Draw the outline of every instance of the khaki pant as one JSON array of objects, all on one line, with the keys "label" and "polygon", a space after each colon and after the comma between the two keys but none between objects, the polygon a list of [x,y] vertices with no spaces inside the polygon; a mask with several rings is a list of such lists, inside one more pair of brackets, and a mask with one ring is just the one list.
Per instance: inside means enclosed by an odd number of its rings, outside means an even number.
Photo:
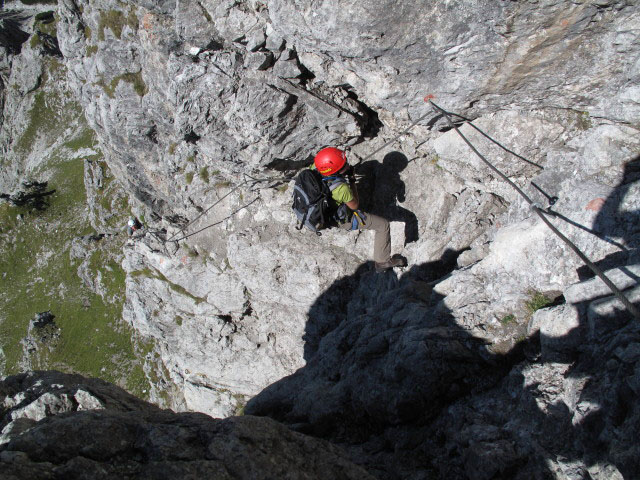
[{"label": "khaki pant", "polygon": [[[374,261],[378,263],[383,263],[390,260],[391,252],[390,223],[387,220],[379,216],[363,212],[365,225],[359,223],[358,228],[361,230],[372,230],[375,232],[374,243]],[[352,223],[349,222],[339,227],[345,230],[352,230]]]}]

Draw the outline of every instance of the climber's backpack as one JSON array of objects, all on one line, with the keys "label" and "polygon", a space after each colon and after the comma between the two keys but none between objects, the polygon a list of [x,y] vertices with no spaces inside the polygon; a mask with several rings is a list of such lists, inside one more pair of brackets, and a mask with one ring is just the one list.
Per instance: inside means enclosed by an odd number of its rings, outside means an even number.
[{"label": "climber's backpack", "polygon": [[316,170],[312,169],[305,169],[298,174],[295,180],[292,208],[298,220],[297,230],[301,230],[303,225],[320,236],[320,230],[329,226],[334,219],[337,208],[337,206],[331,195],[331,191],[344,182],[336,179],[323,179],[322,175]]}]

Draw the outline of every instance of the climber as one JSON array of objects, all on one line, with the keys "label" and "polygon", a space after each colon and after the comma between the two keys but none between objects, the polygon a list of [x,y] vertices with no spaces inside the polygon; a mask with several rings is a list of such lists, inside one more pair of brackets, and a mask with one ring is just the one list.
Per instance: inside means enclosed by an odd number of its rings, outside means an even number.
[{"label": "climber", "polygon": [[132,216],[131,218],[130,216],[127,225],[127,232],[129,236],[132,236],[134,232],[142,228],[142,224],[140,222],[137,218]]},{"label": "climber", "polygon": [[312,168],[316,168],[323,176],[323,180],[330,185],[331,195],[338,207],[336,218],[339,227],[345,230],[371,230],[375,231],[374,246],[374,254],[375,268],[377,272],[383,272],[392,268],[406,266],[406,260],[399,256],[391,257],[390,223],[382,217],[359,211],[359,200],[353,168],[348,165],[345,152],[334,147],[328,147],[322,149],[316,154]]}]

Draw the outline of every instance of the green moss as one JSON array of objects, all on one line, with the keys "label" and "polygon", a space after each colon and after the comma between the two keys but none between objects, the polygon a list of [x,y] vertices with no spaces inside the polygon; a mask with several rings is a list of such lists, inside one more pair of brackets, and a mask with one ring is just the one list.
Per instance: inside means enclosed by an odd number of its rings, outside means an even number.
[{"label": "green moss", "polygon": [[34,33],[31,37],[29,44],[32,50],[33,49],[37,49],[42,43],[40,38],[38,34]]},{"label": "green moss", "polygon": [[165,277],[160,271],[153,269],[145,268],[142,270],[131,272],[131,276],[135,278],[140,277],[157,279],[167,283],[170,289],[181,295],[191,298],[197,304],[203,303],[206,299],[198,297],[194,295],[189,292],[183,287],[177,284],[175,284]]},{"label": "green moss", "polygon": [[579,130],[587,130],[591,128],[593,126],[591,118],[589,112],[585,111],[577,113],[577,126]]},{"label": "green moss", "polygon": [[110,98],[115,98],[115,91],[119,83],[122,81],[129,83],[133,86],[134,91],[141,97],[145,95],[148,91],[143,79],[141,71],[136,73],[127,73],[113,78],[109,84],[105,84],[102,80],[98,84]]},{"label": "green moss", "polygon": [[92,37],[92,30],[89,26],[85,26],[84,29],[84,34],[87,40],[90,40]]},{"label": "green moss", "polygon": [[205,183],[209,183],[209,175],[208,168],[206,167],[202,167],[199,172],[199,176]]},{"label": "green moss", "polygon": [[49,35],[52,37],[57,38],[57,26],[58,20],[56,15],[56,19],[54,22],[44,23],[40,23],[35,27],[41,32]]},{"label": "green moss", "polygon": [[185,289],[181,286],[171,282],[159,272],[155,272],[158,274],[158,278],[166,282],[172,290],[181,295],[191,298],[197,304],[199,304],[206,301],[206,299],[198,297],[192,294]]},{"label": "green moss", "polygon": [[187,184],[189,185],[192,183],[194,175],[194,172],[190,171],[185,174],[185,179]]},{"label": "green moss", "polygon": [[96,54],[98,50],[98,47],[95,45],[87,45],[86,50],[86,56],[89,57],[90,57]]},{"label": "green moss", "polygon": [[168,149],[169,154],[173,155],[175,152],[177,145],[176,143],[171,143]]},{"label": "green moss", "polygon": [[117,10],[100,11],[100,15],[98,25],[98,38],[101,42],[105,40],[105,29],[110,29],[117,39],[121,39],[123,30],[125,26],[129,26],[132,30],[137,31],[138,27],[138,20],[134,8],[131,8],[126,17],[124,12]]},{"label": "green moss", "polygon": [[140,277],[147,278],[156,278],[154,271],[147,267],[143,268],[145,269],[133,271],[130,274],[131,277],[136,278]]},{"label": "green moss", "polygon": [[198,4],[200,8],[202,13],[207,21],[211,23],[213,21],[211,16],[207,10],[202,4],[203,3],[198,2]]},{"label": "green moss", "polygon": [[192,163],[195,161],[195,157],[192,153],[192,155],[189,155],[186,160],[187,162]]},{"label": "green moss", "polygon": [[181,316],[176,316],[175,319],[175,321],[178,326],[182,326],[183,322],[183,320]]},{"label": "green moss", "polygon": [[511,314],[508,314],[501,318],[500,321],[503,325],[508,325],[514,323],[515,323],[516,319],[515,315]]},{"label": "green moss", "polygon": [[66,68],[63,63],[61,63],[57,58],[53,57],[48,59],[47,59],[46,63],[49,73],[57,76],[66,73]]},{"label": "green moss", "polygon": [[537,291],[531,291],[529,300],[525,302],[527,312],[531,315],[538,310],[543,308],[553,303],[553,300],[549,298],[542,293]]}]

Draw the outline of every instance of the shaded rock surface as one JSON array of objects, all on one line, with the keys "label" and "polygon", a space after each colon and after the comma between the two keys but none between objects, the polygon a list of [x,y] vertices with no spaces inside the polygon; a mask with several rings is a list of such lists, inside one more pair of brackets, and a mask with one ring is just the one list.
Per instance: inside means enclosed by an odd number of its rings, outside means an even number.
[{"label": "shaded rock surface", "polygon": [[344,453],[329,443],[291,432],[272,420],[253,417],[239,417],[220,421],[199,413],[176,414],[139,400],[107,382],[54,372],[35,372],[7,378],[0,384],[3,426],[0,449],[0,472],[3,478],[141,478],[194,477],[259,479],[274,478],[300,479],[309,478],[367,479],[372,477],[349,461]]}]

